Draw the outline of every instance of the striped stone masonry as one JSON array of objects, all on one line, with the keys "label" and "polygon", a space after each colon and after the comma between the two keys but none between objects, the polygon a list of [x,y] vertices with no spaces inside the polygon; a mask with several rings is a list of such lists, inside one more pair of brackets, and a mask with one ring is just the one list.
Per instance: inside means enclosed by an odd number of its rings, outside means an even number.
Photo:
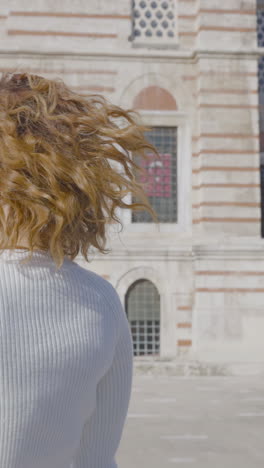
[{"label": "striped stone masonry", "polygon": [[[86,264],[79,256],[77,260],[82,267],[95,271],[115,287],[125,308],[129,289],[140,280],[147,280],[155,286],[159,296],[160,320],[158,357],[162,359],[193,359],[205,362],[259,362],[262,358],[264,350],[263,332],[264,328],[264,253],[261,232],[261,203],[259,114],[256,0],[175,0],[175,39],[153,43],[133,40],[132,2],[126,0],[91,2],[54,0],[52,7],[39,2],[17,0],[15,8],[7,2],[0,7],[0,71],[27,71],[54,79],[61,78],[75,91],[85,96],[94,93],[102,94],[112,102],[123,107],[138,110],[145,124],[155,127],[177,127],[177,222],[160,224],[159,229],[152,223],[131,222],[131,212],[124,210],[118,211],[125,227],[118,235],[109,228],[109,246],[113,250],[107,255],[93,254],[92,263]],[[160,0],[155,0],[165,19],[166,9]]]}]

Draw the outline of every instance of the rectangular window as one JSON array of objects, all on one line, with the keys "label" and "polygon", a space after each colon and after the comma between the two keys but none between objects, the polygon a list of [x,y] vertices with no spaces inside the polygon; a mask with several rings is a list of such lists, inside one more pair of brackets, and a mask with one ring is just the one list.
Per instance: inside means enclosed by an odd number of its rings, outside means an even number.
[{"label": "rectangular window", "polygon": [[163,45],[167,47],[171,45],[174,46],[177,44],[177,17],[176,12],[177,0],[132,0],[132,9],[131,13],[132,25],[132,32],[131,39],[135,45],[150,45],[162,47]]},{"label": "rectangular window", "polygon": [[[261,181],[260,179],[261,187],[261,236],[264,237],[264,56],[258,58],[258,80],[259,102],[259,114],[260,148],[260,154],[261,158],[260,162],[261,166]],[[258,47],[264,47],[264,0],[257,0],[257,27]]]},{"label": "rectangular window", "polygon": [[[177,127],[152,127],[151,131],[146,132],[146,137],[148,141],[156,147],[161,159],[157,159],[156,155],[147,151],[148,159],[146,160],[133,155],[133,159],[140,167],[144,168],[145,174],[137,173],[137,180],[144,184],[145,192],[151,205],[156,212],[160,223],[175,223],[178,221],[177,216]],[[153,219],[149,212],[145,210],[136,211],[133,209],[131,223],[154,223]],[[139,202],[132,196],[132,203]]]}]

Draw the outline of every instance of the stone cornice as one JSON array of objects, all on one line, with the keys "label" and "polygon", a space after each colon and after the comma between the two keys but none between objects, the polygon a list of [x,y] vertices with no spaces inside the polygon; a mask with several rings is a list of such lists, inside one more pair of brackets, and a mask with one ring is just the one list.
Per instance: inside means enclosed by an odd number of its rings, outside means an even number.
[{"label": "stone cornice", "polygon": [[132,247],[128,249],[119,247],[115,249],[113,248],[109,254],[105,255],[99,254],[97,253],[91,257],[96,261],[111,261],[115,260],[128,262],[137,260],[160,261],[166,259],[166,261],[184,260],[187,261],[193,259],[193,252],[188,249],[169,249],[165,247],[163,248],[158,247],[156,248],[143,248],[139,246],[137,247]]},{"label": "stone cornice", "polygon": [[229,260],[233,259],[237,261],[242,260],[249,260],[260,261],[264,262],[264,243],[263,246],[241,246],[227,246],[227,245],[219,247],[197,245],[193,247],[193,257],[196,259],[203,258],[218,259]]},{"label": "stone cornice", "polygon": [[253,239],[243,243],[239,240],[225,241],[202,243],[195,243],[192,245],[179,245],[179,241],[175,240],[178,245],[174,247],[158,246],[156,247],[152,245],[150,248],[143,246],[139,242],[138,246],[132,245],[128,247],[120,245],[111,247],[112,249],[109,254],[103,255],[96,252],[93,256],[93,260],[100,261],[111,261],[115,260],[127,262],[137,260],[159,261],[163,260],[170,261],[180,260],[189,261],[194,261],[201,258],[208,258],[244,260],[264,261],[264,239],[257,240]]},{"label": "stone cornice", "polygon": [[222,58],[257,59],[257,57],[264,55],[264,48],[258,47],[253,48],[220,50],[209,50],[197,49],[193,50],[167,49],[154,49],[156,50],[146,48],[142,49],[121,49],[114,51],[90,51],[79,53],[75,52],[50,50],[44,51],[20,50],[0,50],[0,56],[5,58],[17,56],[24,59],[43,58],[71,59],[82,60],[91,60],[95,59],[99,61],[101,60],[126,59],[127,61],[131,61],[141,59],[153,61],[153,57],[157,61],[163,62],[176,61],[182,62],[191,60],[195,62],[201,58]]}]

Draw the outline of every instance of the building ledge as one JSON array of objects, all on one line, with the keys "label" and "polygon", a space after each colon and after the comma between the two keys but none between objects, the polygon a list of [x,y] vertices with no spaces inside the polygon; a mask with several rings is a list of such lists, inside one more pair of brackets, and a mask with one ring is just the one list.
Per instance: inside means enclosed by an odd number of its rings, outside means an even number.
[{"label": "building ledge", "polygon": [[134,375],[158,375],[179,376],[183,377],[194,376],[234,376],[257,375],[264,375],[264,362],[218,362],[201,362],[197,360],[179,359],[146,358],[145,358],[135,357],[133,365],[134,369]]}]

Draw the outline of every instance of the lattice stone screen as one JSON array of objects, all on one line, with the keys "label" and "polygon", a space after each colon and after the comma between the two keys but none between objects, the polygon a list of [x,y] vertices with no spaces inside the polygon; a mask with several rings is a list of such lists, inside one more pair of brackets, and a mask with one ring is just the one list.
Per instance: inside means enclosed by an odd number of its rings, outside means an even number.
[{"label": "lattice stone screen", "polygon": [[[177,222],[177,212],[178,214],[177,200],[177,127],[152,127],[151,131],[146,132],[146,137],[148,141],[156,147],[162,160],[158,160],[157,157],[148,152],[149,156],[154,156],[146,161],[139,159],[134,155],[132,159],[146,171],[146,175],[142,174],[137,174],[137,180],[144,184],[144,189],[150,203],[156,212],[160,223],[173,223]],[[154,223],[153,217],[144,209],[138,211],[133,210],[131,216],[131,223]],[[139,201],[132,195],[132,203]]]},{"label": "lattice stone screen", "polygon": [[149,44],[158,45],[172,46],[176,45],[178,40],[177,29],[177,13],[176,15],[177,0],[132,0],[132,34],[131,36],[133,43],[145,45]]},{"label": "lattice stone screen", "polygon": [[135,356],[142,355],[159,355],[160,349],[160,298],[158,290],[153,283],[145,279],[140,279],[131,285],[126,294],[126,304],[125,306],[128,320],[130,324],[133,342],[134,354]]}]

